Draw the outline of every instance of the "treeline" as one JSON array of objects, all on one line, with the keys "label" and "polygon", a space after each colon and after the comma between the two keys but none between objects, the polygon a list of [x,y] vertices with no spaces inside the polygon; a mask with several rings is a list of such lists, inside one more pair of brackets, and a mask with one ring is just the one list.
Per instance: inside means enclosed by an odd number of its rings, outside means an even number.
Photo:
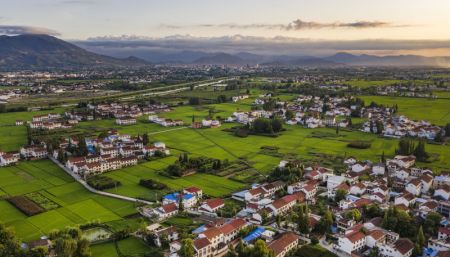
[{"label": "treeline", "polygon": [[139,184],[140,185],[153,190],[162,190],[168,187],[167,186],[167,185],[163,183],[158,182],[152,179],[140,179]]},{"label": "treeline", "polygon": [[121,185],[121,183],[109,177],[100,175],[98,175],[94,176],[88,177],[86,181],[87,181],[88,185],[98,190],[104,190],[112,188],[114,188]]},{"label": "treeline", "polygon": [[169,165],[165,170],[168,174],[172,176],[176,176],[180,177],[188,174],[192,172],[209,173],[215,173],[225,167],[229,166],[228,160],[223,161],[216,159],[205,157],[194,157],[190,158],[187,153],[183,153],[185,154],[180,155],[178,160],[173,164]]},{"label": "treeline", "polygon": [[418,161],[422,161],[423,162],[427,161],[430,156],[429,155],[426,151],[425,148],[425,144],[424,140],[420,140],[416,146],[415,141],[409,138],[401,138],[398,144],[398,148],[395,151],[396,154],[403,155],[414,155]]},{"label": "treeline", "polygon": [[[49,237],[53,244],[54,255],[57,256],[84,257],[90,257],[91,255],[90,244],[88,240],[82,237],[82,231],[78,228],[67,228],[67,229],[50,233]],[[22,247],[20,241],[12,230],[0,224],[0,256],[9,257],[44,257],[49,256],[49,250],[44,247],[36,247],[31,249]]]}]

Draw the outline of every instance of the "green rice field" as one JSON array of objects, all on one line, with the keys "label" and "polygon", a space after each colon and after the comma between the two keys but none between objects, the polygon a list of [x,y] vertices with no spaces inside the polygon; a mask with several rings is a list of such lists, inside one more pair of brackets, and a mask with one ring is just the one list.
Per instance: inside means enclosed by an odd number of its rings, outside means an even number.
[{"label": "green rice field", "polygon": [[25,241],[33,240],[47,234],[54,229],[61,229],[66,227],[95,221],[106,222],[118,221],[122,220],[125,216],[136,213],[136,211],[133,203],[110,198],[90,193],[58,167],[48,160],[43,160],[39,161],[27,162],[24,161],[16,166],[0,168],[0,191],[4,197],[22,195],[36,192],[60,206],[62,206],[31,217],[26,216],[5,200],[0,200],[0,222],[14,228],[19,238]]}]

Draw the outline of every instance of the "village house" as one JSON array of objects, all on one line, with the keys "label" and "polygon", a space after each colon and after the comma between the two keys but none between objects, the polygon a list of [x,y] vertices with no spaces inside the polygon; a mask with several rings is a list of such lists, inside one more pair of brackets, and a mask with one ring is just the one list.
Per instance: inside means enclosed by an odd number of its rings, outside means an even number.
[{"label": "village house", "polygon": [[268,204],[268,209],[270,209],[273,216],[282,215],[286,213],[293,208],[295,204],[300,203],[304,201],[304,194],[300,192],[291,195],[287,195],[281,198],[274,200],[269,206]]},{"label": "village house", "polygon": [[214,198],[216,199],[208,199],[204,201],[201,205],[198,210],[200,212],[204,212],[212,214],[213,213],[217,213],[221,208],[225,207],[225,204],[223,200],[219,198]]},{"label": "village house", "polygon": [[191,194],[195,196],[199,199],[201,199],[203,193],[201,189],[196,187],[189,187],[184,189],[183,188],[183,193],[186,194]]},{"label": "village house", "polygon": [[397,205],[402,205],[402,204],[407,207],[414,204],[416,199],[413,194],[407,192],[395,197],[394,204]]},{"label": "village house", "polygon": [[353,232],[353,231],[346,234],[343,236],[339,236],[338,241],[339,249],[344,252],[348,254],[351,254],[352,252],[361,250],[365,245],[365,234],[359,231]]},{"label": "village house", "polygon": [[441,187],[436,189],[433,196],[439,198],[443,200],[447,200],[447,202],[450,198],[450,186],[446,185],[441,186]]},{"label": "village house", "polygon": [[27,158],[40,159],[45,158],[49,155],[48,154],[46,147],[43,145],[30,145],[32,146],[27,146],[21,147],[20,152],[20,156],[21,154],[22,158],[29,159]]},{"label": "village house", "polygon": [[118,125],[132,125],[137,123],[136,119],[134,118],[129,117],[125,117],[123,118],[117,118],[115,122]]},{"label": "village house", "polygon": [[171,203],[173,203],[177,205],[180,203],[180,199],[182,203],[184,207],[185,208],[190,208],[194,207],[197,203],[198,200],[196,196],[192,194],[188,194],[170,193],[172,194],[168,194],[163,197],[163,205]]},{"label": "village house", "polygon": [[170,203],[168,204],[162,205],[161,207],[154,209],[154,212],[156,216],[160,219],[165,219],[175,215],[178,213],[178,208],[176,204],[174,203]]},{"label": "village house", "polygon": [[0,166],[7,166],[16,164],[19,161],[20,155],[19,153],[6,153],[0,152]]},{"label": "village house", "polygon": [[420,179],[414,178],[416,179],[413,179],[406,185],[405,190],[415,196],[417,196],[421,193],[422,189],[422,184]]},{"label": "village house", "polygon": [[274,256],[277,257],[284,257],[288,252],[296,247],[297,247],[299,239],[299,236],[298,236],[292,232],[287,232],[285,233],[284,233],[278,238],[274,240],[268,244],[268,248],[274,252]]},{"label": "village house", "polygon": [[428,247],[432,248],[433,250],[440,251],[450,251],[450,228],[446,227],[440,227],[438,231],[438,234],[436,238],[431,238],[429,241]]}]

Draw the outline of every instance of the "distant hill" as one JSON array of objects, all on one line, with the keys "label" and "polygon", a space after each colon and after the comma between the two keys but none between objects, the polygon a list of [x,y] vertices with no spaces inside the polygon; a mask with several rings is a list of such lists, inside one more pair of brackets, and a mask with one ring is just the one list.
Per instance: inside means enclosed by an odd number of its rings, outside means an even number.
[{"label": "distant hill", "polygon": [[237,56],[229,54],[223,53],[219,53],[209,56],[202,57],[194,61],[193,64],[217,65],[243,65],[251,63],[251,61],[247,60],[245,60]]},{"label": "distant hill", "polygon": [[130,57],[123,59],[115,58],[90,52],[72,44],[48,35],[19,35],[17,36],[0,36],[0,70],[50,70],[55,69],[59,70],[68,69],[106,68],[123,67],[134,67],[147,65],[147,62],[135,57]]},{"label": "distant hill", "polygon": [[343,52],[324,58],[325,59],[333,62],[356,66],[449,66],[450,62],[450,57],[427,57],[415,55],[402,55],[380,56],[369,55],[365,54],[359,55],[355,55]]}]

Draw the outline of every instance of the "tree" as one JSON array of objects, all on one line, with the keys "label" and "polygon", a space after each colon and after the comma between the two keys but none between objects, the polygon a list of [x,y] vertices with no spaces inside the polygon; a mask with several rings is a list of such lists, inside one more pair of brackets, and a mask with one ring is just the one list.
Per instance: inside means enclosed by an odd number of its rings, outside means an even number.
[{"label": "tree", "polygon": [[447,123],[445,127],[444,126],[445,135],[446,137],[450,137],[450,123]]},{"label": "tree", "polygon": [[227,102],[227,98],[226,95],[219,95],[217,98],[217,102],[219,103],[223,103]]},{"label": "tree", "polygon": [[195,252],[193,240],[189,238],[188,238],[181,240],[181,248],[179,252],[181,257],[193,257],[195,256]]},{"label": "tree", "polygon": [[417,243],[420,247],[420,248],[424,247],[426,241],[422,226],[420,226],[416,237],[416,245]]},{"label": "tree", "polygon": [[323,225],[325,228],[325,232],[329,232],[331,231],[331,227],[333,223],[333,215],[331,211],[327,209],[323,217]]},{"label": "tree", "polygon": [[4,225],[0,224],[0,256],[13,257],[17,256],[21,256],[23,252],[20,246],[19,240],[16,238],[14,232],[11,230],[6,228]]},{"label": "tree", "polygon": [[381,161],[384,165],[386,163],[385,154],[383,150],[381,157]]},{"label": "tree", "polygon": [[405,138],[401,138],[398,144],[398,149],[396,150],[396,154],[405,155],[409,155],[413,154],[415,146],[414,147],[414,143],[411,139]]},{"label": "tree", "polygon": [[147,133],[144,133],[142,137],[142,142],[144,146],[148,144],[149,142],[149,138]]},{"label": "tree", "polygon": [[251,252],[249,256],[256,257],[273,257],[274,255],[273,251],[272,251],[269,249],[264,241],[260,239],[258,239],[255,243],[253,248],[252,248],[250,252]]},{"label": "tree", "polygon": [[380,121],[376,121],[377,134],[382,134],[383,130],[384,130],[384,126],[382,122]]},{"label": "tree", "polygon": [[350,210],[344,213],[345,218],[349,219],[353,219],[357,221],[359,221],[361,218],[361,214],[358,209],[353,209],[351,210]]},{"label": "tree", "polygon": [[295,116],[294,112],[290,110],[287,110],[285,113],[286,120],[290,120],[294,118]]},{"label": "tree", "polygon": [[344,199],[345,199],[345,198],[347,195],[347,191],[343,189],[338,189],[337,191],[336,189],[335,197],[335,201],[338,202]]},{"label": "tree", "polygon": [[77,154],[80,156],[84,156],[88,154],[88,151],[85,138],[82,136],[81,135],[78,139],[78,143]]},{"label": "tree", "polygon": [[336,127],[336,135],[339,135],[339,131],[340,127],[338,124]]},{"label": "tree", "polygon": [[427,160],[429,156],[425,149],[425,142],[422,140],[421,140],[416,147],[414,151],[414,155],[416,156],[417,160],[421,161],[425,161]]},{"label": "tree", "polygon": [[425,220],[423,225],[425,229],[425,233],[429,236],[432,236],[437,234],[439,229],[441,220],[442,220],[442,216],[439,213],[435,212],[430,212],[427,216]]},{"label": "tree", "polygon": [[199,105],[201,103],[200,98],[196,97],[193,97],[189,98],[189,104],[192,105]]},{"label": "tree", "polygon": [[54,249],[57,256],[66,257],[72,257],[75,253],[77,249],[77,243],[75,239],[69,238],[63,238],[61,237],[54,240]]}]

